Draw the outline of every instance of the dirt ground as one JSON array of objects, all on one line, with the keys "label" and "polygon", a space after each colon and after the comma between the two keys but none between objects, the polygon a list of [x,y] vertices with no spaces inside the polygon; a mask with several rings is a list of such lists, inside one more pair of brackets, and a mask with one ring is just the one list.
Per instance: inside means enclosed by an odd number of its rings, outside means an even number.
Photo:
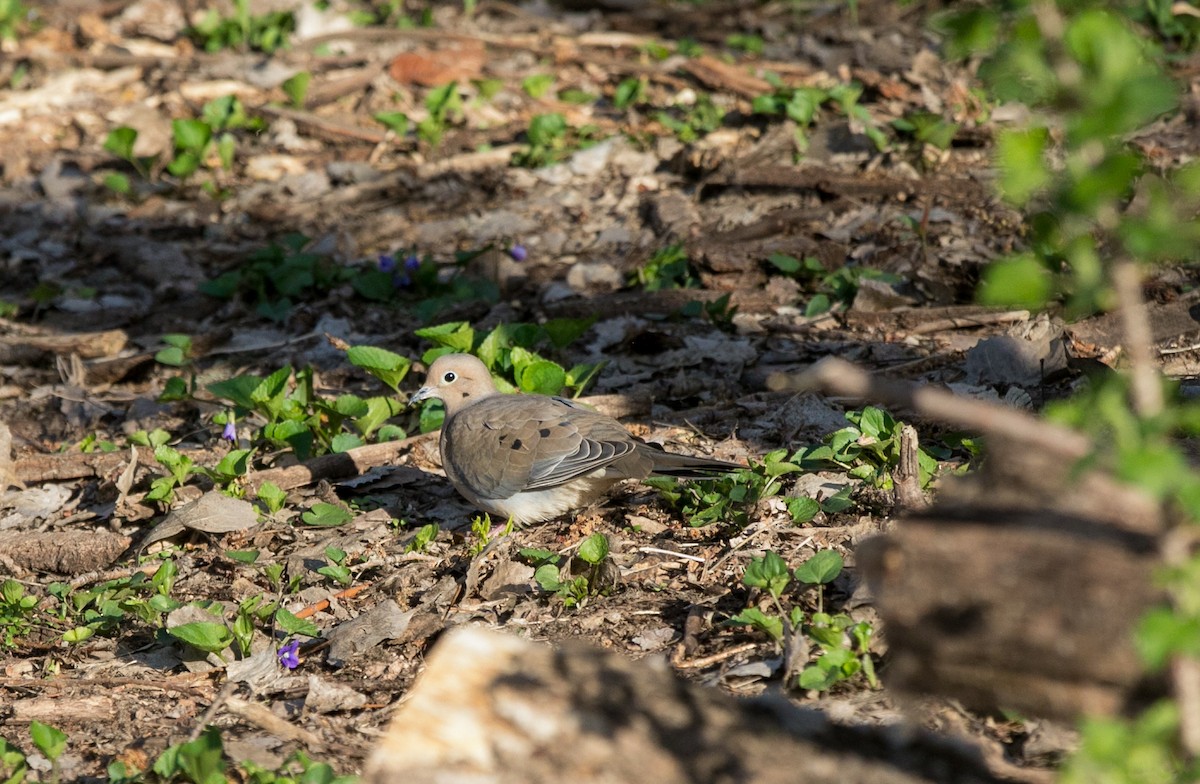
[{"label": "dirt ground", "polygon": [[[296,748],[354,774],[443,629],[466,622],[493,625],[539,640],[582,639],[638,657],[667,657],[681,676],[743,696],[783,690],[780,651],[766,634],[723,622],[764,598],[741,583],[749,559],[771,549],[794,567],[822,548],[843,552],[848,567],[824,595],[831,606],[877,626],[872,651],[886,683],[888,640],[854,567],[855,544],[892,526],[892,497],[833,471],[786,476],[783,496],[760,502],[744,526],[691,527],[651,489],[634,485],[570,518],[517,531],[475,555],[470,510],[440,474],[435,435],[420,436],[415,412],[391,419],[415,438],[360,476],[295,484],[281,513],[250,526],[173,528],[142,553],[137,547],[168,510],[144,496],[163,471],[145,449],[131,469],[127,436],[161,427],[199,465],[214,466],[230,449],[213,417],[226,409],[204,386],[233,376],[312,366],[317,394],[386,395],[386,388],[347,361],[342,344],[381,346],[417,361],[433,345],[413,333],[425,326],[465,320],[481,332],[503,323],[594,317],[582,339],[548,353],[564,365],[605,362],[586,394],[621,413],[630,431],[674,449],[739,461],[821,442],[859,402],[769,390],[767,379],[833,354],[889,376],[1031,407],[1067,392],[1079,374],[1066,364],[1050,373],[999,365],[985,339],[1002,333],[1038,342],[1063,326],[1021,311],[998,313],[971,304],[982,265],[1022,244],[1022,217],[992,196],[991,138],[1020,113],[986,102],[968,67],[944,62],[927,27],[929,5],[877,1],[800,8],[788,3],[526,3],[430,4],[429,27],[345,27],[349,4],[250,3],[253,12],[299,7],[290,46],[268,56],[234,47],[208,53],[181,34],[189,4],[162,0],[70,1],[39,7],[40,26],[5,44],[0,61],[0,304],[12,306],[0,321],[0,420],[11,432],[12,476],[25,481],[0,498],[0,569],[40,600],[39,623],[0,652],[0,735],[30,751],[25,728],[33,718],[62,728],[72,739],[60,766],[65,781],[101,776],[114,758],[140,769],[208,723],[220,727],[229,758],[275,768]],[[170,596],[180,602],[220,603],[227,619],[250,596],[276,597],[262,564],[281,563],[294,587],[282,604],[312,620],[323,635],[300,646],[301,666],[227,686],[224,666],[131,616],[74,645],[52,583],[80,591],[160,565],[164,546],[178,568]],[[788,688],[787,697],[850,724],[910,721],[981,744],[1000,776],[1042,781],[1072,739],[1034,720],[970,713],[949,702],[904,700],[857,677],[821,693]],[[206,282],[253,267],[254,256],[293,232],[335,269],[374,272],[381,256],[418,256],[467,282],[436,303],[410,283],[373,299],[347,275],[298,287],[286,302],[249,284],[225,300],[201,292]],[[612,592],[572,609],[539,588],[519,548],[568,551],[596,531],[608,535],[619,578]],[[206,103],[233,94],[262,127],[233,129],[232,169],[212,149],[186,179],[162,169],[173,156],[171,119],[200,117]],[[766,73],[786,88],[861,85],[857,101],[822,103],[799,154],[795,121],[754,111],[754,99],[775,91]],[[371,119],[384,111],[426,120],[430,90],[455,80],[461,100],[436,144]],[[530,119],[555,112],[573,129],[539,169],[510,164],[528,151]],[[642,286],[636,272],[677,242],[689,258],[689,288]],[[1168,163],[1198,152],[1194,129],[1183,115],[1141,139]],[[825,498],[850,483],[858,503],[797,526],[782,498]],[[905,134],[891,123],[925,113],[958,126],[946,149]],[[318,501],[350,504],[354,519],[334,529],[303,524],[299,515]],[[104,145],[119,126],[138,130],[133,155],[159,157],[140,170]],[[155,362],[167,333],[191,336],[190,366]],[[345,551],[352,578],[347,588],[317,573],[330,546]],[[672,126],[710,100],[724,118],[689,135]],[[1193,273],[1169,271],[1151,293],[1166,302],[1196,282]],[[169,379],[196,374],[193,399],[159,402]],[[300,70],[312,73],[305,100],[290,103],[282,83]],[[286,466],[294,455],[262,447],[253,471]],[[441,533],[423,551],[409,551],[416,531],[435,522]],[[175,495],[177,508],[212,485],[197,477]],[[923,443],[946,444],[944,428],[916,421]],[[798,275],[769,260],[780,254],[815,265]],[[965,467],[969,454],[947,448],[941,471]],[[538,74],[553,84],[536,98],[522,83]],[[252,647],[275,663],[266,625]],[[793,593],[794,604],[815,610],[816,592]],[[410,395],[423,375],[415,369],[400,385]],[[808,310],[818,294],[830,298],[829,312]],[[256,565],[226,555],[254,549]],[[882,273],[838,278],[842,268]]]}]

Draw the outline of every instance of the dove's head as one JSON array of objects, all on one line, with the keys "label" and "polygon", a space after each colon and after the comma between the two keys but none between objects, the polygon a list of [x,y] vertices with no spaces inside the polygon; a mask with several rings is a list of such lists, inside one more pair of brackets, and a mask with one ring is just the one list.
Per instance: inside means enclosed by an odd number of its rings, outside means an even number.
[{"label": "dove's head", "polygon": [[428,399],[439,399],[443,401],[448,417],[468,404],[498,393],[490,373],[482,361],[473,356],[465,354],[451,354],[441,356],[433,362],[428,371],[425,385],[410,398],[410,406]]}]

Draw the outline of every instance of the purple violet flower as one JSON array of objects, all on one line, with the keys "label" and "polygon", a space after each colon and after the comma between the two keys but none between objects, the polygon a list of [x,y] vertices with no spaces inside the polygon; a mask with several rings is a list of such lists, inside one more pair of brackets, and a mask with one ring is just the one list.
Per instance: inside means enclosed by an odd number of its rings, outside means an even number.
[{"label": "purple violet flower", "polygon": [[408,288],[412,283],[412,279],[408,273],[399,273],[394,275],[392,280],[394,288]]},{"label": "purple violet flower", "polygon": [[405,258],[404,265],[405,270],[410,273],[417,271],[421,265],[421,259],[413,253]]},{"label": "purple violet flower", "polygon": [[277,650],[277,657],[279,664],[289,670],[293,670],[300,665],[300,660],[298,652],[300,642],[296,638],[289,642]]},{"label": "purple violet flower", "polygon": [[508,249],[507,253],[515,262],[524,262],[529,254],[525,246],[521,244],[514,244]]},{"label": "purple violet flower", "polygon": [[233,443],[237,443],[237,434],[235,421],[231,415],[224,426],[221,438]]},{"label": "purple violet flower", "polygon": [[378,269],[382,272],[389,273],[395,270],[397,265],[394,257],[390,255],[381,255],[378,259]]}]

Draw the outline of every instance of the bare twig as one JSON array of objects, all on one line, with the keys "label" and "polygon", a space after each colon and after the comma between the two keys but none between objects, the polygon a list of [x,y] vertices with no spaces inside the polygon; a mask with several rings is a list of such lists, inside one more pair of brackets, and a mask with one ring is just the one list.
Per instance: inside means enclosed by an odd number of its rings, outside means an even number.
[{"label": "bare twig", "polygon": [[1152,333],[1141,290],[1141,275],[1136,263],[1123,259],[1114,266],[1112,276],[1125,338],[1124,345],[1130,364],[1131,394],[1133,409],[1142,418],[1157,416],[1163,409],[1163,398],[1161,384],[1153,351]]},{"label": "bare twig", "polygon": [[844,360],[831,357],[822,360],[800,374],[777,373],[768,378],[768,386],[775,391],[805,391],[819,389],[828,393],[877,402],[886,406],[906,408],[923,417],[955,426],[1004,437],[1067,459],[1082,459],[1091,449],[1090,440],[1077,432],[1053,425],[1006,406],[961,397],[940,389],[875,376]]}]

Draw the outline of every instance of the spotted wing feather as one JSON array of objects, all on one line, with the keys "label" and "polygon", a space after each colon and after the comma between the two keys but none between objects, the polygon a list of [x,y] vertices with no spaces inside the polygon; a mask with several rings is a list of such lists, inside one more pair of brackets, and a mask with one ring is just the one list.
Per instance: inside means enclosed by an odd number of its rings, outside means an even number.
[{"label": "spotted wing feather", "polygon": [[[457,414],[449,424],[443,438],[443,457],[448,473],[452,473],[481,499],[506,499],[521,492],[549,489],[602,469],[610,469],[616,479],[649,473],[650,463],[638,450],[638,442],[614,420],[560,399],[537,396],[506,396],[481,401]],[[477,459],[480,454],[494,455],[494,459]]]}]

